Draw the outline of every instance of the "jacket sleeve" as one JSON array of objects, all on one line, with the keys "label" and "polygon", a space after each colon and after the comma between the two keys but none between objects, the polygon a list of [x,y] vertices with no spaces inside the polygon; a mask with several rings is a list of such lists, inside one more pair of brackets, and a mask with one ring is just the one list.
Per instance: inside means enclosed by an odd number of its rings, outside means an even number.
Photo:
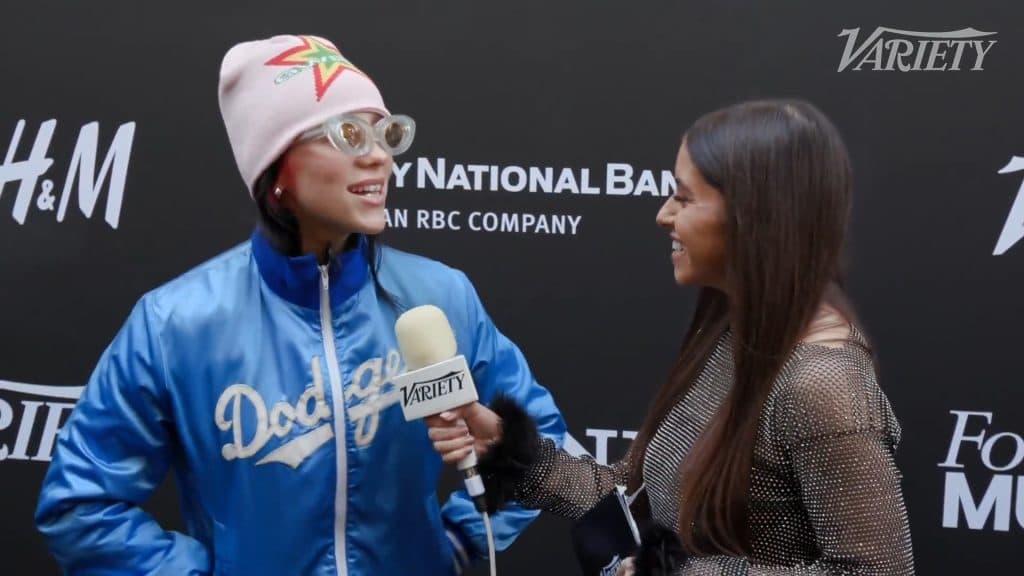
[{"label": "jacket sleeve", "polygon": [[196,540],[179,533],[165,531],[141,506],[164,478],[169,466],[175,436],[167,397],[163,354],[156,331],[153,310],[143,297],[102,356],[79,401],[59,435],[52,462],[43,483],[35,520],[59,565],[67,574],[200,575],[211,572],[207,549]]},{"label": "jacket sleeve", "polygon": [[[549,391],[536,382],[520,349],[498,330],[486,312],[474,288],[464,274],[457,271],[459,295],[453,305],[465,308],[466,325],[457,334],[460,351],[466,356],[482,403],[488,404],[499,394],[509,397],[526,410],[536,423],[541,436],[549,439],[557,446],[561,446],[566,430],[565,423]],[[464,550],[467,558],[487,558],[486,534],[482,518],[463,489],[453,494],[442,510],[442,516],[457,551]],[[505,550],[537,516],[539,511],[526,509],[515,503],[511,503],[491,518],[496,549]]]}]

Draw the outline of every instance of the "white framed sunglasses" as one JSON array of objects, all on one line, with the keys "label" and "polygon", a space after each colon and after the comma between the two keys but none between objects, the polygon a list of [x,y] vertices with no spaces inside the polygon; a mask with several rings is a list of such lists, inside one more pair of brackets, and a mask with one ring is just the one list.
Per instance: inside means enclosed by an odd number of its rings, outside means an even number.
[{"label": "white framed sunglasses", "polygon": [[339,150],[355,157],[364,156],[371,152],[375,143],[379,144],[383,150],[391,155],[396,156],[408,150],[414,140],[416,125],[411,117],[404,115],[393,115],[382,118],[373,125],[361,117],[347,112],[329,119],[319,126],[303,133],[299,136],[298,141],[311,140],[326,136],[332,145]]}]

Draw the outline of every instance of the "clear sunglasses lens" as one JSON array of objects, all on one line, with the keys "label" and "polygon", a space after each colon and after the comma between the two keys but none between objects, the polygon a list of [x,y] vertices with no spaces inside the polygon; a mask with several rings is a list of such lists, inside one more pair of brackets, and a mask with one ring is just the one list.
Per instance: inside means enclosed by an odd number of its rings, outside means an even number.
[{"label": "clear sunglasses lens", "polygon": [[415,125],[411,118],[403,116],[394,116],[389,118],[382,132],[384,144],[389,148],[391,153],[396,155],[405,151],[411,146],[414,136]]},{"label": "clear sunglasses lens", "polygon": [[356,151],[362,150],[366,147],[367,139],[364,129],[359,125],[351,121],[343,121],[339,127],[339,132],[341,137],[344,142],[351,150]]}]

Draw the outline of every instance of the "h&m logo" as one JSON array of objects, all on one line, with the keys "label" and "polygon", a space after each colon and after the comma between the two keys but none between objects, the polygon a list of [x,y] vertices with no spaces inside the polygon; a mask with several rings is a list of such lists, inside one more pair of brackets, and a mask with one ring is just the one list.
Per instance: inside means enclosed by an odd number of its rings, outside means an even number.
[{"label": "h&m logo", "polygon": [[81,127],[58,201],[54,188],[54,180],[43,179],[36,196],[38,180],[49,171],[55,161],[48,154],[57,123],[55,119],[47,120],[40,125],[27,159],[15,160],[26,123],[23,119],[17,122],[12,138],[0,168],[0,198],[6,185],[15,182],[19,184],[14,201],[12,218],[23,226],[33,202],[37,210],[48,212],[56,211],[56,221],[63,222],[77,182],[77,206],[86,218],[91,218],[104,182],[108,183],[104,220],[112,229],[118,227],[124,195],[125,184],[136,126],[134,122],[122,123],[116,131],[97,175],[97,161],[99,150],[99,122],[92,122]]}]

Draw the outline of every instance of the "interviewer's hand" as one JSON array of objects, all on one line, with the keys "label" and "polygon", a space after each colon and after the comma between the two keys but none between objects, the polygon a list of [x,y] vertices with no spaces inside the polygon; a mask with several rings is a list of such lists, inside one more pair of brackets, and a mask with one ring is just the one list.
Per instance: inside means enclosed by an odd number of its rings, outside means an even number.
[{"label": "interviewer's hand", "polygon": [[616,576],[633,576],[635,572],[634,564],[635,560],[633,557],[629,557],[622,561],[616,573]]},{"label": "interviewer's hand", "polygon": [[456,463],[474,450],[478,457],[484,455],[492,445],[500,440],[502,431],[501,418],[479,402],[475,402],[425,419],[435,450],[440,453],[445,463]]}]

